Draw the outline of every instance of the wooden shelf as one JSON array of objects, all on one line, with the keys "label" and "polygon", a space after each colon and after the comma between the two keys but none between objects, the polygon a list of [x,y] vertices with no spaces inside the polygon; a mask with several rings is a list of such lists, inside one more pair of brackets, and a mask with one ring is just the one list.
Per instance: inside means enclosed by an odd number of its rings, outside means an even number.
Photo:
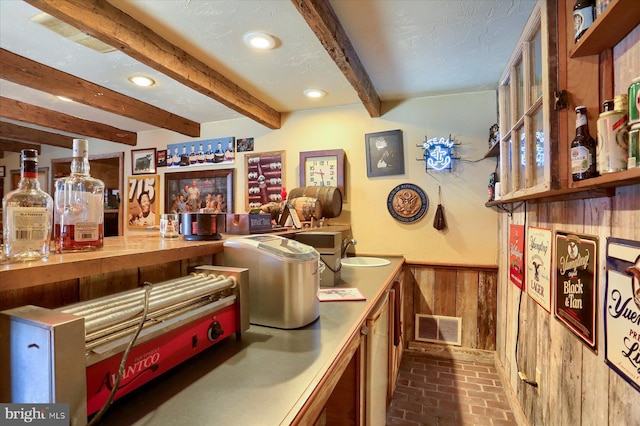
[{"label": "wooden shelf", "polygon": [[569,51],[569,57],[574,58],[588,56],[598,54],[607,49],[615,46],[619,42],[640,23],[640,1],[636,0],[612,0],[609,5],[599,17],[595,20],[593,24],[583,35],[573,48]]},{"label": "wooden shelf", "polygon": [[637,168],[629,170],[606,174],[598,177],[577,182],[570,182],[570,188],[554,189],[542,192],[510,197],[508,194],[500,200],[485,203],[485,207],[498,207],[507,204],[511,204],[524,201],[528,201],[536,203],[575,200],[615,196],[615,188],[640,183],[640,168]]},{"label": "wooden shelf", "polygon": [[604,174],[598,177],[576,182],[569,182],[569,187],[577,189],[587,189],[593,187],[612,187],[623,186],[638,183],[640,183],[640,168],[636,168],[634,169],[611,173]]},{"label": "wooden shelf", "polygon": [[500,144],[501,143],[497,142],[493,144],[488,151],[484,156],[484,158],[494,157],[498,157],[500,153]]}]

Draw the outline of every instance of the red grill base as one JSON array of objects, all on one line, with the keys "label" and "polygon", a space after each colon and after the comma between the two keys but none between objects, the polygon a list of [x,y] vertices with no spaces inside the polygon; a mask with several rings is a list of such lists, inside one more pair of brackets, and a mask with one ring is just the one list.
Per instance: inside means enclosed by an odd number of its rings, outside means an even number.
[{"label": "red grill base", "polygon": [[[210,347],[236,332],[236,305],[230,305],[213,314],[194,321],[156,338],[133,347],[129,353],[124,372],[113,400],[118,399],[191,357]],[[121,360],[122,352],[88,367],[86,372],[87,380],[87,415],[93,414],[98,411],[106,401],[113,387]]]}]

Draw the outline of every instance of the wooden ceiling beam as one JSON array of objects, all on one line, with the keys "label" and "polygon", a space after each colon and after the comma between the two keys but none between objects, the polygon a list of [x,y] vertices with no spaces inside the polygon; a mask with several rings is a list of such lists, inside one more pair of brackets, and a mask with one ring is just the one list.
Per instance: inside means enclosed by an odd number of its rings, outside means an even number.
[{"label": "wooden ceiling beam", "polygon": [[9,119],[22,122],[34,124],[40,126],[59,130],[74,134],[106,140],[133,146],[137,145],[137,133],[120,129],[100,123],[82,119],[8,98],[0,97],[0,116]]},{"label": "wooden ceiling beam", "polygon": [[262,124],[271,129],[279,129],[281,125],[281,113],[255,97],[245,90],[179,47],[164,39],[150,29],[107,2],[98,0],[24,0],[29,4],[120,50],[127,55],[187,86],[213,99],[231,109]]},{"label": "wooden ceiling beam", "polygon": [[22,126],[7,122],[0,122],[0,137],[4,139],[41,144],[60,147],[72,149],[73,145],[73,137],[45,131]]},{"label": "wooden ceiling beam", "polygon": [[55,95],[64,96],[76,102],[91,106],[112,113],[180,133],[192,137],[200,137],[200,124],[191,120],[176,115],[151,105],[121,94],[106,88],[13,53],[4,49],[0,49],[0,78],[25,86]]},{"label": "wooden ceiling beam", "polygon": [[7,139],[3,137],[0,137],[0,150],[4,151],[15,152],[20,153],[24,149],[33,149],[37,150],[40,155],[41,153],[41,145],[37,144],[28,143]]},{"label": "wooden ceiling beam", "polygon": [[354,88],[371,117],[381,117],[381,101],[367,73],[347,35],[328,0],[291,0],[295,6],[336,64]]}]

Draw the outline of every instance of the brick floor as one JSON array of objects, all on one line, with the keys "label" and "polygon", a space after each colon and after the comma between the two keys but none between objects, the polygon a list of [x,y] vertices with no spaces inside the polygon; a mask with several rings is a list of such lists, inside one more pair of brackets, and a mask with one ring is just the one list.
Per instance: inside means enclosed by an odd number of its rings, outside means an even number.
[{"label": "brick floor", "polygon": [[386,426],[425,426],[510,425],[517,426],[516,422],[494,365],[463,361],[438,359],[419,353],[405,351],[400,369],[395,393],[387,413]]}]

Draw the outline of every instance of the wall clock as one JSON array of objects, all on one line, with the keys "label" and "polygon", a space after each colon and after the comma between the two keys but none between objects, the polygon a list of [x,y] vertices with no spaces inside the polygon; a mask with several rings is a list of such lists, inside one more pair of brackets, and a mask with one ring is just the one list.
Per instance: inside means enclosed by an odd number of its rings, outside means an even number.
[{"label": "wall clock", "polygon": [[300,152],[300,178],[301,186],[334,186],[339,188],[343,196],[345,196],[344,171],[345,173],[344,152],[341,148],[334,150],[324,150]]}]

